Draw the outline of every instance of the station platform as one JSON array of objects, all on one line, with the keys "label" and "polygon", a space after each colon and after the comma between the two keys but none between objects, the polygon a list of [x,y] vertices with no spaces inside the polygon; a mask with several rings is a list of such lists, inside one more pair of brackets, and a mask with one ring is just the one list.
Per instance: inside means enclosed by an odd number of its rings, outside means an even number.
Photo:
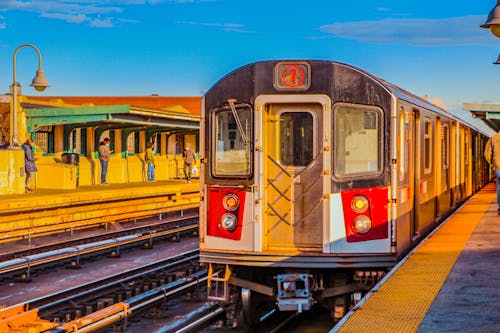
[{"label": "station platform", "polygon": [[149,182],[140,182],[100,185],[93,185],[81,186],[75,189],[65,190],[40,189],[32,193],[0,195],[0,214],[15,212],[16,213],[54,207],[62,207],[75,204],[96,203],[101,201],[118,200],[148,196],[159,193],[166,194],[176,194],[195,190],[199,190],[199,181],[194,179],[192,183],[187,183],[183,180],[172,180]]},{"label": "station platform", "polygon": [[81,228],[101,223],[116,222],[133,219],[138,219],[176,209],[193,208],[199,206],[199,179],[193,179],[192,183],[187,183],[181,179],[163,181],[81,186],[76,189],[66,190],[58,190],[40,189],[33,193],[4,195],[0,195],[0,242],[10,241],[16,238],[24,238],[71,229]]},{"label": "station platform", "polygon": [[346,316],[330,332],[490,332],[500,332],[500,308],[498,301],[500,297],[500,271],[498,267],[500,260],[500,218],[497,214],[496,187],[494,183],[490,183],[473,196],[433,233],[401,262]]}]

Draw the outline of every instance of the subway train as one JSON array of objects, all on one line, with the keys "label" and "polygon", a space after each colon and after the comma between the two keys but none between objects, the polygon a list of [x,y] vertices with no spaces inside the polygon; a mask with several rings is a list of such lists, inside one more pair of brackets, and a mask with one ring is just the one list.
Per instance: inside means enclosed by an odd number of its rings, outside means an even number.
[{"label": "subway train", "polygon": [[262,61],[246,65],[226,75],[203,96],[201,108],[200,144],[201,166],[200,259],[209,269],[208,298],[224,303],[234,324],[255,325],[265,313],[273,309],[303,312],[322,305],[338,320],[413,247],[466,199],[492,179],[492,173],[483,158],[483,149],[492,130],[478,120],[455,115],[423,98],[418,97],[359,68],[338,62],[314,60]]}]

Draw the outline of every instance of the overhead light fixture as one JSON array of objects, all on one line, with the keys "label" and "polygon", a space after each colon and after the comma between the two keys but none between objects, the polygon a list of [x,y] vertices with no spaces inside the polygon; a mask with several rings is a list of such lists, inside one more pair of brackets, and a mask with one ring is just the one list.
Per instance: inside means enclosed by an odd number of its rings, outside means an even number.
[{"label": "overhead light fixture", "polygon": [[500,38],[500,0],[498,0],[496,6],[491,10],[489,14],[486,22],[482,25],[479,27],[489,29],[493,35]]}]

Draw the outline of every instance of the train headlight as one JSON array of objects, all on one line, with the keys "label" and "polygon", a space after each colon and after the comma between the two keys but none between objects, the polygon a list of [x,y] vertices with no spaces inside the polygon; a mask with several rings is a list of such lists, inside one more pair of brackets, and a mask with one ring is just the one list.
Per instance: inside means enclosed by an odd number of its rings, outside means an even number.
[{"label": "train headlight", "polygon": [[232,231],[236,229],[237,225],[237,217],[233,214],[227,213],[222,216],[220,221],[222,228],[228,231]]},{"label": "train headlight", "polygon": [[237,209],[239,206],[239,199],[237,195],[232,193],[229,193],[225,195],[222,202],[225,209],[229,211],[233,211]]},{"label": "train headlight", "polygon": [[360,215],[360,216],[355,217],[353,225],[355,229],[358,233],[365,233],[369,231],[370,231],[372,223],[370,218],[364,215]]},{"label": "train headlight", "polygon": [[358,195],[354,197],[351,202],[351,207],[353,211],[360,214],[366,212],[369,206],[369,202],[367,198],[366,197],[361,195]]}]

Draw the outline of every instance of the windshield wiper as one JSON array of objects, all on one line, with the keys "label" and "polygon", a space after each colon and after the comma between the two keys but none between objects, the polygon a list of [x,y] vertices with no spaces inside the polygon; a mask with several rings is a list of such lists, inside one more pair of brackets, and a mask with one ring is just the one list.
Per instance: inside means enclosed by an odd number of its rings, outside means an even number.
[{"label": "windshield wiper", "polygon": [[235,119],[241,136],[244,142],[245,146],[248,146],[248,143],[247,136],[244,130],[236,110],[234,102],[236,102],[236,99],[228,99],[228,102],[230,106],[232,112]]}]

